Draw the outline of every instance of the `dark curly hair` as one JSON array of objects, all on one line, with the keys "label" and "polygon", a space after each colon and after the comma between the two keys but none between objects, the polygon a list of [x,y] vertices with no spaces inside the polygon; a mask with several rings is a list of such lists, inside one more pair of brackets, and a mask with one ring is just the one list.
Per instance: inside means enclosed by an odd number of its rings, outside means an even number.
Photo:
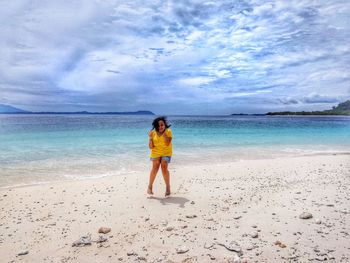
[{"label": "dark curly hair", "polygon": [[152,125],[154,130],[155,129],[157,131],[159,131],[159,121],[163,121],[165,125],[166,129],[170,127],[172,125],[169,125],[165,116],[160,116],[153,120]]}]

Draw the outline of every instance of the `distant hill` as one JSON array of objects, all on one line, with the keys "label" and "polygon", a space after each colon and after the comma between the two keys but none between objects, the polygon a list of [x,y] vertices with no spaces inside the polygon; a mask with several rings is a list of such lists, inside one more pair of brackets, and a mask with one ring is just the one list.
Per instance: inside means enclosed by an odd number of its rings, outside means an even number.
[{"label": "distant hill", "polygon": [[32,112],[13,107],[9,105],[0,104],[0,114],[92,114],[117,115],[155,115],[153,112],[149,111],[145,111],[125,112],[90,112],[86,111],[74,112]]},{"label": "distant hill", "polygon": [[78,112],[31,112],[31,114],[78,114],[97,115],[102,115],[100,114],[107,115],[155,115],[153,112],[149,111],[144,111],[126,112],[95,112],[82,111]]},{"label": "distant hill", "polygon": [[0,113],[29,113],[29,112],[12,106],[3,104],[0,104]]},{"label": "distant hill", "polygon": [[265,115],[343,115],[350,116],[350,100],[345,101],[345,102],[338,104],[338,106],[331,107],[333,108],[329,110],[319,111],[313,111],[309,112],[305,111],[297,112],[286,111],[282,112],[269,112]]}]

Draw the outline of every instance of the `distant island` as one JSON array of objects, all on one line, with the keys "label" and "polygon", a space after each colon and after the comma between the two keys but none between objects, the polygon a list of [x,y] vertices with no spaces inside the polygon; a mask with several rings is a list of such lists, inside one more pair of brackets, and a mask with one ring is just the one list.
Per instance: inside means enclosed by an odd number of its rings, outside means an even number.
[{"label": "distant island", "polygon": [[269,112],[265,114],[268,115],[343,115],[350,116],[350,100],[345,101],[345,102],[338,104],[338,106],[331,107],[333,108],[329,110],[319,111],[309,111],[293,112],[289,111],[277,112]]},{"label": "distant island", "polygon": [[264,116],[267,114],[252,114],[241,113],[237,114],[231,114],[231,116]]},{"label": "distant island", "polygon": [[28,111],[27,111],[17,108],[14,107],[9,105],[0,104],[0,113],[28,113]]},{"label": "distant island", "polygon": [[125,112],[90,112],[86,111],[70,112],[35,112],[27,111],[8,105],[0,104],[0,114],[75,114],[104,115],[155,115],[153,112],[149,111],[145,111]]}]

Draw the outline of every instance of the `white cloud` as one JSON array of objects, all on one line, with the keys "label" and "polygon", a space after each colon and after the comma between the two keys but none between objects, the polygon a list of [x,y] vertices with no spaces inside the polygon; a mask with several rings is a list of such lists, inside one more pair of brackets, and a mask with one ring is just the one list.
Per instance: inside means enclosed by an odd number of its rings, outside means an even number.
[{"label": "white cloud", "polygon": [[180,85],[191,86],[198,86],[208,84],[212,81],[213,81],[213,79],[208,77],[193,77],[189,78],[184,78],[180,79],[177,81]]},{"label": "white cloud", "polygon": [[[231,108],[231,104],[241,99],[239,105],[254,105],[251,109],[275,107],[275,103],[285,105],[289,102],[294,107],[303,107],[312,92],[322,97],[331,92],[338,101],[350,97],[348,65],[350,61],[349,46],[349,2],[335,0],[322,3],[307,0],[273,1],[263,4],[259,1],[206,1],[97,1],[54,1],[46,2],[21,1],[5,3],[0,11],[0,57],[0,82],[1,102],[38,105],[44,110],[56,101],[63,105],[77,105],[77,109],[82,106],[103,107],[113,110],[116,104],[136,110],[142,106],[161,110],[164,105],[163,100],[149,100],[163,95],[168,101],[168,112],[179,111],[177,104],[182,103],[183,112],[201,109],[205,102],[207,109],[222,113]],[[324,103],[328,107],[326,98]]]}]

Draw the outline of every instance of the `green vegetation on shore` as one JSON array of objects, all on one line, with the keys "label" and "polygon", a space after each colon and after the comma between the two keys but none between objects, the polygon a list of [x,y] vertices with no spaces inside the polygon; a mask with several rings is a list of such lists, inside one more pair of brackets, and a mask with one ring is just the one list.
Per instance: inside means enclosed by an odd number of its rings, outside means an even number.
[{"label": "green vegetation on shore", "polygon": [[269,112],[265,115],[345,115],[350,116],[350,100],[345,101],[345,102],[338,104],[338,106],[331,107],[333,108],[329,110],[319,111],[313,111],[309,112],[305,111],[297,112],[286,111],[282,112]]}]

